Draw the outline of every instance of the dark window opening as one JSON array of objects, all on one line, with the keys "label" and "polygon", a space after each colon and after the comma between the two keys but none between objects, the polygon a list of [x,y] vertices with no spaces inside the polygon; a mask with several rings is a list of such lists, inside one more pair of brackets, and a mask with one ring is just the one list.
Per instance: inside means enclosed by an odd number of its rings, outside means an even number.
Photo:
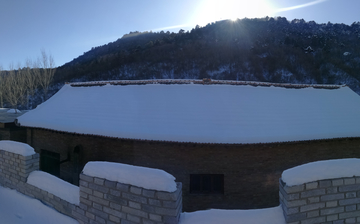
[{"label": "dark window opening", "polygon": [[223,194],[224,192],[224,175],[222,174],[191,174],[190,177],[190,193],[193,194]]},{"label": "dark window opening", "polygon": [[40,169],[43,171],[51,174],[58,177],[60,176],[60,155],[59,153],[55,153],[47,150],[42,149],[41,151],[40,158]]}]

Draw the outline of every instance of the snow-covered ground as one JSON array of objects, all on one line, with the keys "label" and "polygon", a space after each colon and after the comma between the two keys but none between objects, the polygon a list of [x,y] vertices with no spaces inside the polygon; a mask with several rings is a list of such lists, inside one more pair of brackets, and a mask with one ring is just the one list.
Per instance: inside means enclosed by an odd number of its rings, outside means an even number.
[{"label": "snow-covered ground", "polygon": [[[41,203],[39,200],[33,199],[15,191],[0,186],[0,223],[9,224],[75,224],[79,223],[75,220],[59,213],[53,209]],[[277,207],[264,209],[250,210],[225,210],[215,209],[200,211],[189,213],[182,213],[180,221],[180,224],[217,224],[221,223],[232,224],[244,223],[249,224],[285,224],[285,220],[280,206]]]},{"label": "snow-covered ground", "polygon": [[250,210],[227,210],[213,209],[188,213],[182,213],[181,218],[180,224],[237,224],[241,223],[248,224],[286,224],[282,209],[279,205],[278,207],[271,208]]},{"label": "snow-covered ground", "polygon": [[41,203],[39,200],[33,199],[22,194],[17,192],[17,191],[6,188],[0,187],[0,223],[5,224],[79,224],[76,220],[64,215],[49,207]]}]

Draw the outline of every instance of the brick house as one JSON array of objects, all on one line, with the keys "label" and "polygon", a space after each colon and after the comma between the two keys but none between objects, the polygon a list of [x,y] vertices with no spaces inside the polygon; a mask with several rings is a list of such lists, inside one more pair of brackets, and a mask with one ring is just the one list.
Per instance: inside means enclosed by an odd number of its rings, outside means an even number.
[{"label": "brick house", "polygon": [[78,184],[78,175],[87,161],[110,161],[162,169],[174,175],[178,182],[183,182],[183,200],[184,212],[209,208],[260,208],[278,205],[279,178],[283,170],[308,162],[327,159],[360,157],[360,97],[346,86],[277,84],[227,81],[202,80],[153,80],[149,81],[122,81],[77,83],[67,84],[50,99],[32,111],[18,118],[16,125],[27,128],[27,141],[40,155],[40,168],[74,184]]},{"label": "brick house", "polygon": [[21,142],[26,142],[26,128],[16,126],[14,122],[17,117],[21,115],[26,112],[16,113],[10,113],[10,109],[6,108],[0,108],[0,140],[11,140]]}]

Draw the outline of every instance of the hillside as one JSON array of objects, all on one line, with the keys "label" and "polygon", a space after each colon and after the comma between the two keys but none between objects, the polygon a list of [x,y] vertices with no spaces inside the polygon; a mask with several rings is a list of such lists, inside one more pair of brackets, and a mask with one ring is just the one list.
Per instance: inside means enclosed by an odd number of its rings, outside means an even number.
[{"label": "hillside", "polygon": [[297,20],[289,21],[285,18],[267,18],[258,19],[244,19],[235,21],[225,20],[210,24],[204,27],[198,27],[186,32],[181,29],[178,33],[162,32],[131,32],[115,41],[99,47],[95,47],[72,61],[58,68],[56,74],[56,81],[59,82],[80,80],[84,81],[122,79],[152,79],[173,78],[171,79],[204,78],[235,80],[300,83],[335,84],[347,84],[358,92],[360,75],[360,22],[354,23],[350,26],[343,24],[318,24],[312,21]]}]

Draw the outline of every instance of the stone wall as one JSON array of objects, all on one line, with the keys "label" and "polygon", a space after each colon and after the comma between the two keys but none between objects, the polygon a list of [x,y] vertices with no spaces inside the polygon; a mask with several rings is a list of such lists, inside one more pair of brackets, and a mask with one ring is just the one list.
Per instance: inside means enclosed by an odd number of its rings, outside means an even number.
[{"label": "stone wall", "polygon": [[80,179],[80,205],[72,204],[60,198],[55,195],[27,183],[27,178],[32,171],[39,169],[39,154],[35,154],[30,156],[24,156],[9,152],[0,150],[0,185],[16,190],[24,194],[42,201],[44,203],[62,213],[76,219],[81,223],[102,223],[110,224],[114,223],[131,224],[139,223],[142,224],[177,224],[179,220],[182,209],[182,184],[177,182],[177,190],[171,193],[144,189],[130,185],[120,183],[81,174]]},{"label": "stone wall", "polygon": [[172,224],[178,224],[182,208],[182,198],[181,191],[182,187],[181,183],[177,183],[177,190],[171,193],[145,189],[126,184],[106,180],[101,178],[92,177],[82,174],[80,176],[80,206],[83,210],[79,210],[74,213],[75,217],[85,223],[91,223],[96,222],[105,224],[105,220],[109,220],[115,223],[123,223],[130,224],[134,223],[149,224],[161,223]]},{"label": "stone wall", "polygon": [[284,213],[285,218],[288,224],[307,224],[324,223],[329,224],[352,223],[360,223],[360,177],[354,177],[350,178],[343,178],[323,180],[292,186],[287,186],[280,178],[280,200]]},{"label": "stone wall", "polygon": [[20,183],[24,183],[31,172],[39,169],[39,154],[37,153],[33,155],[28,156],[24,156],[6,151],[0,149],[0,184],[6,187],[17,189],[19,184]]}]

